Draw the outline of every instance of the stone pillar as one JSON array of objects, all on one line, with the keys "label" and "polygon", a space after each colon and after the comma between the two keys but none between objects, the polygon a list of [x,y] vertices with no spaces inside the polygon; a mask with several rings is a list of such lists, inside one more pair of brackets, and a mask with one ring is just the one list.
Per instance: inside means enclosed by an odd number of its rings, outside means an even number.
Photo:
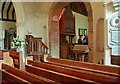
[{"label": "stone pillar", "polygon": [[17,28],[17,36],[21,37],[19,38],[24,38],[26,33],[26,31],[25,24],[22,22],[16,24]]},{"label": "stone pillar", "polygon": [[93,42],[93,21],[92,14],[89,10],[88,15],[88,44],[90,49],[88,62],[93,62],[93,55],[94,51]]},{"label": "stone pillar", "polygon": [[20,68],[21,70],[25,70],[26,59],[25,54],[25,45],[23,43],[21,48],[20,55]]},{"label": "stone pillar", "polygon": [[49,30],[49,45],[50,51],[50,55],[55,58],[59,58],[59,52],[60,54],[59,49],[59,21],[57,20],[53,20],[52,22],[51,20],[49,27],[50,27]]},{"label": "stone pillar", "polygon": [[93,31],[88,31],[89,38],[88,36],[89,40],[88,38],[89,45],[88,43],[90,49],[88,62],[93,62],[93,53],[94,49],[93,44]]},{"label": "stone pillar", "polygon": [[[25,31],[25,26],[23,22],[18,23],[16,24],[17,28],[17,36],[18,36],[23,39],[25,39],[26,29]],[[25,58],[26,60],[25,53],[25,45],[23,43],[20,50],[20,69],[24,70],[25,68]]]}]

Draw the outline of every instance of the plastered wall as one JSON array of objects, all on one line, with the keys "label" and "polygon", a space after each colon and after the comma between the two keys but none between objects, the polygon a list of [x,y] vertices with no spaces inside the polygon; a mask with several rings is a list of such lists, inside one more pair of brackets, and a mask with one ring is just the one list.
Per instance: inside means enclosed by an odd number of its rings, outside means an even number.
[{"label": "plastered wall", "polygon": [[[83,29],[83,33],[84,35],[84,29],[87,29],[87,33],[88,31],[88,17],[75,12],[73,12],[73,15],[75,15],[75,27],[76,39],[76,43],[78,43],[79,33],[78,34],[79,30],[78,32],[79,29]],[[83,35],[83,39],[85,36]]]},{"label": "plastered wall", "polygon": [[[14,3],[16,7],[16,12],[19,12],[18,8],[19,9],[23,10],[21,15],[22,15],[24,16],[20,16],[20,14],[17,14],[18,20],[17,24],[18,26],[18,35],[22,37],[27,34],[29,34],[26,32],[31,32],[34,37],[42,37],[44,42],[45,42],[46,45],[48,45],[48,40],[49,42],[48,37],[48,31],[47,33],[48,29],[48,16],[50,5],[50,3],[43,3],[39,2],[41,3],[33,2],[25,2],[27,3],[23,2],[25,3],[21,3],[19,7],[17,4],[19,3]],[[21,18],[25,19],[21,21]],[[19,32],[22,31],[24,32]]]},{"label": "plastered wall", "polygon": [[[15,22],[2,21],[0,21],[0,30],[9,30],[9,28],[16,28]],[[4,49],[4,39],[2,40],[0,40],[0,45],[1,49]]]},{"label": "plastered wall", "polygon": [[[93,42],[94,50],[93,54],[94,52],[93,57],[93,61],[94,63],[98,63],[102,58],[103,60],[104,55],[104,51],[99,51],[98,52],[97,47],[100,47],[96,45],[101,45],[101,43],[104,43],[104,41],[103,39],[100,44],[97,44],[99,42],[96,42],[100,40],[99,39],[103,38],[104,39],[104,31],[100,30],[103,31],[101,33],[97,33],[96,30],[96,29],[101,27],[98,27],[99,23],[97,25],[98,20],[101,18],[105,18],[105,13],[103,4],[105,3],[102,2],[92,2],[91,5],[92,5],[93,15],[93,36],[94,34]],[[97,35],[97,34],[100,34],[98,38]],[[104,29],[106,28],[101,28]],[[103,25],[102,27],[104,27]]]},{"label": "plastered wall", "polygon": [[[17,7],[20,5],[16,5],[16,10],[17,14],[16,14],[17,16],[16,17],[18,18],[17,23],[18,31],[18,35],[22,35],[22,36],[28,33],[26,32],[29,31],[31,32],[33,36],[40,37],[38,36],[43,37],[43,41],[48,45],[49,41],[49,37],[48,30],[49,32],[48,25],[49,21],[48,23],[49,14],[48,16],[50,10],[49,9],[51,8],[51,4],[53,3],[37,3],[33,2],[35,3],[31,2],[33,3],[21,3],[20,7]],[[104,14],[104,7],[102,2],[96,3],[98,2],[91,2],[92,9],[93,13],[92,12],[93,16],[93,35],[94,35],[92,39],[93,39],[93,47],[94,51],[93,58],[94,58],[93,61],[96,62],[97,58],[101,57],[103,56],[103,52],[101,53],[102,52],[97,52],[96,49],[96,27],[97,21],[99,18],[103,18],[105,17]],[[21,14],[18,13],[21,11]],[[58,10],[53,10],[56,11]]]}]

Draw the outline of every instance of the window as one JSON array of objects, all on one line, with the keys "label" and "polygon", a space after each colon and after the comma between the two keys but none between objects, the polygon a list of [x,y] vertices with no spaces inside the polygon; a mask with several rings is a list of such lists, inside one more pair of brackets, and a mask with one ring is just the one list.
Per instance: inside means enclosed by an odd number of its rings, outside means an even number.
[{"label": "window", "polygon": [[79,28],[78,33],[79,37],[80,36],[82,35],[83,37],[83,29]]}]

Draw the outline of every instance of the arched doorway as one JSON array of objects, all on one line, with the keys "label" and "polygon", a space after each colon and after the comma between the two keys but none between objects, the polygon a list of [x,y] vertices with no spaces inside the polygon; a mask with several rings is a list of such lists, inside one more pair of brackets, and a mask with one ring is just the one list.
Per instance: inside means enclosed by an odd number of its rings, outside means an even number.
[{"label": "arched doorway", "polygon": [[[59,3],[61,2],[55,2],[57,3],[53,3],[51,8],[49,12],[49,24],[48,22],[49,30],[49,44],[50,52],[51,56],[59,58],[59,17],[62,10],[68,3],[69,5],[69,2]],[[92,62],[93,60],[93,20],[92,9],[90,3],[91,2],[84,2],[85,6],[87,10],[88,16],[88,30],[89,40],[89,44],[88,44],[91,50],[89,54],[89,62]]]},{"label": "arched doorway", "polygon": [[15,2],[15,0],[11,0],[13,1],[13,5],[15,9],[16,15],[16,25],[17,29],[16,27],[17,31],[16,29],[17,33],[17,37],[18,36],[22,38],[24,37],[25,33],[25,27],[24,14],[22,2],[23,1],[19,0],[19,2]]},{"label": "arched doorway", "polygon": [[[23,8],[21,2],[21,1],[17,3],[13,0],[10,2],[6,2],[8,1],[1,2],[2,6],[1,9],[2,7],[1,11],[2,9],[1,14],[1,21],[3,21],[2,24],[2,28],[5,29],[10,30],[6,32],[9,34],[4,33],[7,34],[4,36],[8,35],[9,37],[10,38],[4,37],[6,38],[4,42],[2,42],[3,44],[1,45],[5,45],[1,48],[4,49],[11,49],[11,43],[14,35],[16,37],[17,36],[24,37],[24,35],[20,33],[22,32],[23,33],[23,31],[20,31],[24,29],[25,29],[24,24],[24,19]],[[7,39],[9,40],[6,40]]]},{"label": "arched doorway", "polygon": [[11,46],[13,39],[13,37],[16,37],[16,24],[15,26],[16,22],[16,15],[14,7],[12,2],[3,1],[2,3],[2,1],[0,2],[1,6],[1,11],[0,22],[2,25],[1,26],[2,30],[1,28],[3,35],[3,39],[0,40],[1,43],[2,41],[2,49],[11,50]]}]

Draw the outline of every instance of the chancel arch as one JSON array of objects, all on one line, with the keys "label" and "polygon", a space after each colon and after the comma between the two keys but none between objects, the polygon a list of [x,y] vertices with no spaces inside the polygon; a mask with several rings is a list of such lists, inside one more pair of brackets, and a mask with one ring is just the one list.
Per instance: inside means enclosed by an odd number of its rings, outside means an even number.
[{"label": "chancel arch", "polygon": [[[57,3],[58,2],[54,3],[53,3],[49,12],[49,24],[48,22],[49,28],[49,42],[50,52],[53,57],[58,57],[58,59],[60,54],[59,53],[60,49],[59,48],[60,46],[59,43],[60,45],[59,41],[60,37],[59,39],[59,31],[60,33],[59,29],[59,17],[61,13],[61,12],[66,5],[71,4],[69,2],[59,3],[61,2]],[[84,3],[87,10],[88,16],[88,30],[89,40],[89,44],[88,44],[91,50],[89,54],[89,62],[92,62],[93,60],[93,51],[94,53],[93,48],[94,48],[93,45],[93,19],[92,10],[90,2],[82,2]],[[54,20],[53,18],[55,15],[58,19],[58,20]]]},{"label": "chancel arch", "polygon": [[16,21],[17,31],[17,35],[21,36],[19,37],[24,37],[25,33],[25,32],[22,31],[25,29],[25,25],[23,24],[25,24],[24,19],[24,13],[22,4],[21,0],[19,0],[19,3],[18,3],[13,0],[12,0],[13,2],[14,7],[16,12]]}]

